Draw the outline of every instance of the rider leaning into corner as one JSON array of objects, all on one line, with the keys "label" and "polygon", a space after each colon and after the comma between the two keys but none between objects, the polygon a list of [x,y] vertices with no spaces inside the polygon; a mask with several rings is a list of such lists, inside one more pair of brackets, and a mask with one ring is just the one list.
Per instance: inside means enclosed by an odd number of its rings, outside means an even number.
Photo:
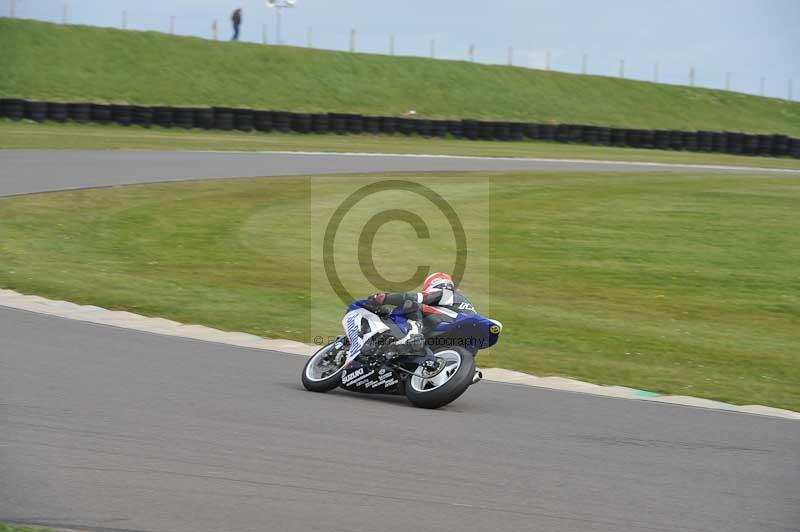
[{"label": "rider leaning into corner", "polygon": [[[459,314],[475,314],[474,307],[464,294],[456,288],[451,276],[440,271],[427,276],[420,292],[377,293],[368,297],[369,305],[364,309],[380,316],[386,316],[384,305],[400,307],[412,323],[416,321],[422,324],[421,330],[412,324],[406,336],[393,342],[398,349],[398,354],[402,354],[404,345],[409,352],[421,349],[424,344],[424,332],[431,330],[442,322],[453,322]],[[347,326],[349,313],[343,320],[351,346],[361,346],[361,331]],[[368,346],[364,345],[362,352],[368,350]]]}]

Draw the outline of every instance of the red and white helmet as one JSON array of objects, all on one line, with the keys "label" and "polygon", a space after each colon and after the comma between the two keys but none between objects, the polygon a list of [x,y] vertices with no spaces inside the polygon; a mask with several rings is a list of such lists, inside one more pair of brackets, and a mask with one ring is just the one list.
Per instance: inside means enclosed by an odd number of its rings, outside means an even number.
[{"label": "red and white helmet", "polygon": [[447,289],[454,290],[455,286],[451,276],[448,274],[440,272],[436,272],[429,275],[425,280],[423,284],[423,292],[427,292],[434,289]]}]

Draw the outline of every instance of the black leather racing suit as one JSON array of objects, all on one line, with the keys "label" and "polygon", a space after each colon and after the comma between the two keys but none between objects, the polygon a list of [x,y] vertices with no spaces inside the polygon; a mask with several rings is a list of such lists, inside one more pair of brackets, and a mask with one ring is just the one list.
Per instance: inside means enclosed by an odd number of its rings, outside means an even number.
[{"label": "black leather racing suit", "polygon": [[475,308],[464,294],[456,289],[442,288],[444,289],[433,289],[426,292],[404,292],[383,294],[382,304],[400,306],[410,319],[416,319],[422,322],[423,334],[442,322],[453,322],[459,313],[476,314]]}]

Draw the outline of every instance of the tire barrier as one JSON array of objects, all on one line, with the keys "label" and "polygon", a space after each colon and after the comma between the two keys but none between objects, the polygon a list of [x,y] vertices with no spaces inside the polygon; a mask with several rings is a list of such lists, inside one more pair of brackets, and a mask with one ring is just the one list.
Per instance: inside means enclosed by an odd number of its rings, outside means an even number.
[{"label": "tire barrier", "polygon": [[132,106],[132,123],[139,126],[147,128],[151,127],[153,120],[153,112],[152,108],[145,106]]},{"label": "tire barrier", "polygon": [[128,126],[133,123],[133,108],[129,105],[117,105],[115,104],[111,106],[111,120],[116,123],[121,125]]},{"label": "tire barrier", "polygon": [[510,133],[510,140],[515,141],[519,141],[524,140],[525,136],[525,123],[514,123],[509,123]]},{"label": "tire barrier", "polygon": [[222,107],[213,107],[213,129],[228,131],[232,131],[234,127],[233,109]]},{"label": "tire barrier", "polygon": [[449,126],[449,122],[445,120],[432,120],[432,126],[431,135],[435,137],[445,137],[448,133]]},{"label": "tire barrier", "polygon": [[320,134],[324,134],[330,132],[329,120],[329,116],[326,114],[312,114],[311,117],[311,126],[314,133]]},{"label": "tire barrier", "polygon": [[416,128],[415,129],[414,119],[404,118],[396,118],[397,127],[397,131],[402,134],[406,135],[410,135],[414,133]]},{"label": "tire barrier", "polygon": [[68,118],[68,107],[66,103],[60,102],[52,102],[47,104],[47,119],[50,120],[60,122],[65,122]]},{"label": "tire barrier", "polygon": [[478,122],[478,129],[479,137],[483,140],[495,140],[495,126],[494,122]]},{"label": "tire barrier", "polygon": [[2,99],[0,102],[0,116],[15,120],[20,120],[24,118],[24,101],[20,99]]},{"label": "tire barrier", "polygon": [[286,133],[291,131],[292,113],[285,111],[273,111],[272,115],[273,121],[273,128],[278,131],[282,133]]},{"label": "tire barrier", "polygon": [[306,134],[312,132],[311,121],[311,115],[307,113],[295,113],[291,118],[291,122],[290,126],[292,131]]},{"label": "tire barrier", "polygon": [[782,134],[754,134],[730,132],[632,129],[578,124],[553,124],[473,120],[439,120],[337,113],[316,114],[220,107],[206,108],[36,101],[13,98],[0,98],[0,117],[13,120],[94,122],[104,124],[112,122],[122,125],[173,127],[266,132],[276,130],[280,132],[356,134],[412,135],[507,141],[534,140],[591,145],[691,151],[740,155],[800,158],[800,139]]},{"label": "tire barrier", "polygon": [[610,145],[617,147],[625,147],[628,140],[627,130],[612,128],[610,131]]},{"label": "tire barrier", "polygon": [[355,134],[359,134],[363,133],[364,129],[364,123],[362,115],[349,114],[345,116],[346,132]]},{"label": "tire barrier", "polygon": [[254,125],[254,114],[252,110],[248,109],[233,109],[233,116],[234,128],[240,131],[249,132],[253,131]]},{"label": "tire barrier", "polygon": [[91,121],[103,124],[109,124],[112,120],[112,108],[110,105],[100,104],[91,104]]},{"label": "tire barrier", "polygon": [[347,115],[336,113],[331,113],[327,116],[329,116],[330,124],[330,128],[335,134],[339,135],[343,135],[347,133],[348,127],[347,119]]},{"label": "tire barrier", "polygon": [[214,129],[214,110],[210,108],[193,108],[193,115],[194,127],[205,129]]},{"label": "tire barrier", "polygon": [[698,151],[697,132],[683,132],[683,140],[684,148],[688,151]]},{"label": "tire barrier", "polygon": [[173,121],[175,126],[184,129],[191,129],[195,127],[195,110],[191,108],[177,107],[173,109]]},{"label": "tire barrier", "polygon": [[447,120],[447,130],[449,134],[455,137],[460,138],[464,136],[463,124],[461,120]]},{"label": "tire barrier", "polygon": [[256,131],[266,132],[274,130],[273,112],[271,111],[259,110],[255,110],[253,116],[253,126]]},{"label": "tire barrier", "polygon": [[430,137],[432,129],[432,124],[430,120],[424,119],[415,120],[415,132],[424,137]]},{"label": "tire barrier", "polygon": [[159,106],[153,108],[153,124],[163,127],[170,128],[174,125],[174,108],[167,106]]},{"label": "tire barrier", "polygon": [[384,134],[393,135],[397,132],[397,119],[394,117],[389,117],[381,116],[378,117],[379,127],[380,132]]},{"label": "tire barrier", "polygon": [[363,116],[363,131],[368,134],[376,134],[380,133],[380,129],[379,118],[375,116]]},{"label": "tire barrier", "polygon": [[39,101],[24,101],[24,117],[33,121],[42,122],[47,119],[47,103]]},{"label": "tire barrier", "polygon": [[462,120],[462,132],[463,136],[470,140],[476,140],[480,138],[480,128],[479,126],[480,122],[475,120]]},{"label": "tire barrier", "polygon": [[698,147],[699,151],[707,152],[711,152],[713,149],[713,132],[707,131],[697,131],[697,139]]}]

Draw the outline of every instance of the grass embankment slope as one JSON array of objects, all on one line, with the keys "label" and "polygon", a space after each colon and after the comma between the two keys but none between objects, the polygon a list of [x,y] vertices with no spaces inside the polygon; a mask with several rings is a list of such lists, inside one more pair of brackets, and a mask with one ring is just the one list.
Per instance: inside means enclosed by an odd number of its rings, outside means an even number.
[{"label": "grass embankment slope", "polygon": [[[800,337],[797,333],[800,305],[797,288],[800,259],[800,178],[763,176],[504,173],[492,175],[488,194],[490,248],[470,249],[472,259],[489,260],[490,314],[507,325],[501,343],[479,357],[481,367],[500,366],[541,375],[564,375],[595,382],[677,394],[702,396],[744,404],[755,403],[800,410]],[[318,334],[338,334],[343,304],[323,298],[323,319],[310,325],[312,286],[312,199],[333,193],[304,178],[272,178],[129,186],[0,199],[0,286],[49,297],[258,334],[306,341]],[[406,279],[410,264],[430,264],[433,269],[451,269],[454,255],[435,240],[423,246],[404,223],[382,227],[374,248],[378,270],[389,279]],[[458,204],[487,203],[487,190],[473,184],[486,174],[432,174],[419,177],[459,195]],[[329,188],[373,182],[375,176],[329,178]],[[357,265],[336,258],[341,275],[364,280]],[[337,247],[357,241],[357,235],[337,235]],[[410,239],[413,244],[397,262],[398,246]],[[347,284],[353,292],[370,292],[371,285]],[[485,290],[484,283],[466,287],[467,294]]]},{"label": "grass embankment slope", "polygon": [[800,135],[800,103],[714,90],[674,86],[596,76],[585,76],[518,68],[409,57],[394,57],[241,43],[219,42],[147,32],[138,32],[2,18],[0,22],[0,96],[64,100],[151,104],[239,106],[312,112],[350,112],[375,115],[397,115],[410,108],[429,118],[468,118],[590,124],[642,128],[730,130]]}]

